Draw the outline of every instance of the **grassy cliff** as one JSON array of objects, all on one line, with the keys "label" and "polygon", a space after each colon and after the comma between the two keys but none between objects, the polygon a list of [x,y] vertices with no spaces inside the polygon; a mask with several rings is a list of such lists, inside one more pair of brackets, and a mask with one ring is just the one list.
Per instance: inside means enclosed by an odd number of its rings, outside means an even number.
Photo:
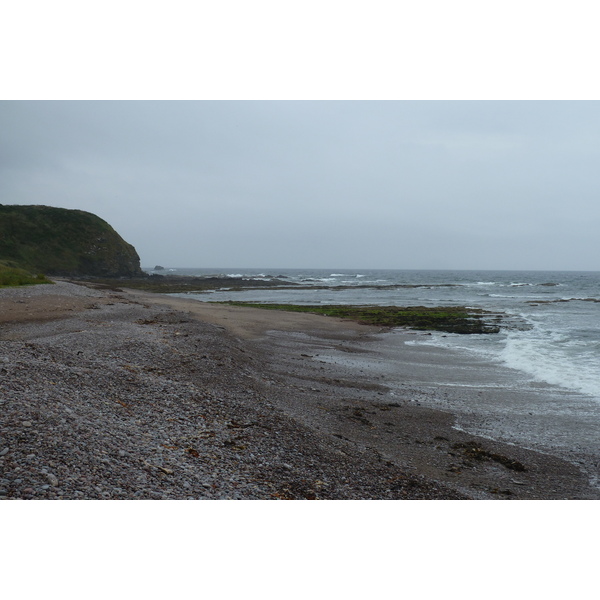
[{"label": "grassy cliff", "polygon": [[35,205],[24,206],[0,204],[0,260],[6,264],[35,274],[39,273],[64,276],[121,277],[135,277],[144,275],[140,268],[140,260],[135,248],[123,240],[119,234],[105,221],[93,214],[82,211]]}]

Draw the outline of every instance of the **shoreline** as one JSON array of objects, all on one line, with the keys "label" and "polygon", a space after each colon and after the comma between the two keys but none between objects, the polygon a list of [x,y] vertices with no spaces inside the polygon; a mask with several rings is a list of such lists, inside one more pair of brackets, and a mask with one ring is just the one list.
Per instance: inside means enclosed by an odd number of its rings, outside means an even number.
[{"label": "shoreline", "polygon": [[40,292],[27,288],[0,290],[0,355],[2,406],[7,421],[0,426],[1,475],[4,498],[145,498],[488,499],[533,499],[600,498],[600,492],[590,486],[584,473],[571,463],[549,454],[479,437],[456,428],[457,416],[447,407],[440,411],[428,385],[393,386],[383,374],[336,359],[345,356],[361,360],[376,357],[382,348],[381,328],[322,316],[218,305],[131,290],[98,290],[64,282]]}]

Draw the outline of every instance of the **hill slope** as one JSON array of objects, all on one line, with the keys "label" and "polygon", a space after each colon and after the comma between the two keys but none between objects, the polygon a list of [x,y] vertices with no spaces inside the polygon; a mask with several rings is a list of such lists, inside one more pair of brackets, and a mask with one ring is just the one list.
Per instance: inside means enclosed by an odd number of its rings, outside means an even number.
[{"label": "hill slope", "polygon": [[31,272],[67,276],[126,277],[142,276],[139,257],[134,247],[123,240],[119,234],[106,222],[92,213],[76,210],[37,205],[0,205],[0,259]]}]

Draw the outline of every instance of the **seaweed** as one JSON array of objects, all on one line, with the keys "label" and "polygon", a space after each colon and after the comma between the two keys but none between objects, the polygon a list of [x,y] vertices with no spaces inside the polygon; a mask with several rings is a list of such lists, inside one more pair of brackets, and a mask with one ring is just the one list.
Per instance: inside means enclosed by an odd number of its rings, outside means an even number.
[{"label": "seaweed", "polygon": [[465,457],[479,461],[490,460],[497,462],[509,469],[521,472],[526,471],[526,467],[518,461],[497,453],[494,453],[484,449],[481,445],[474,441],[455,443],[451,448],[462,450]]},{"label": "seaweed", "polygon": [[227,301],[219,304],[296,312],[303,312],[335,317],[352,320],[361,324],[377,325],[383,327],[404,327],[417,330],[429,330],[460,334],[490,334],[499,332],[498,323],[490,324],[489,320],[493,317],[496,322],[498,318],[497,313],[488,313],[482,310],[463,307],[425,307],[421,306],[411,307],[384,306],[320,305],[300,305]]}]

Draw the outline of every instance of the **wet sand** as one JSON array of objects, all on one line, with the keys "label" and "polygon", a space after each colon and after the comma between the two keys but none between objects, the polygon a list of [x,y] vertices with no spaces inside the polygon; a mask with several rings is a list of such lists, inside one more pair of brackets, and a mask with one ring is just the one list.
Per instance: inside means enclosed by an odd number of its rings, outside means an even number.
[{"label": "wet sand", "polygon": [[[127,290],[110,291],[92,290],[69,284],[58,290],[49,286],[37,293],[16,290],[0,291],[0,339],[8,366],[16,351],[46,360],[46,352],[55,362],[72,348],[71,335],[87,343],[64,359],[63,371],[83,368],[86,355],[92,360],[96,343],[111,359],[95,369],[94,375],[104,382],[98,369],[104,368],[116,395],[123,385],[129,394],[115,410],[129,409],[142,398],[135,389],[131,374],[143,373],[149,394],[167,381],[175,389],[196,389],[203,415],[214,412],[212,427],[190,445],[195,453],[212,458],[190,466],[190,451],[169,438],[156,438],[162,462],[144,457],[157,449],[138,445],[136,461],[125,470],[118,494],[110,492],[111,470],[105,472],[103,485],[77,487],[70,478],[63,497],[141,497],[196,497],[219,498],[546,499],[599,498],[599,490],[589,485],[590,473],[556,454],[528,449],[529,444],[498,441],[507,437],[492,426],[483,438],[474,434],[476,424],[489,421],[485,402],[476,402],[480,389],[444,388],[439,376],[454,372],[454,358],[436,349],[406,345],[420,333],[396,333],[390,347],[390,334],[377,328],[321,316],[206,304],[191,300]],[[32,452],[22,434],[4,425],[2,435],[11,450],[1,459],[4,469],[23,469]],[[30,381],[44,377],[23,359],[14,367],[25,392]],[[56,497],[61,490],[34,485],[25,488],[36,497]],[[189,414],[200,409],[188,408],[183,390],[174,404],[193,428]],[[143,416],[146,430],[157,424],[154,404]],[[100,427],[123,427],[112,411]],[[131,421],[129,435],[145,439],[137,421]],[[57,444],[48,439],[46,451],[56,453]],[[474,379],[479,381],[484,365],[475,366]],[[44,405],[38,401],[35,410],[42,421]],[[89,412],[102,398],[100,391],[89,405]],[[11,482],[8,495],[22,497]],[[51,463],[59,465],[67,460],[56,456]],[[21,389],[14,385],[13,396],[18,399]],[[458,400],[468,398],[469,411]],[[93,295],[77,296],[77,288]],[[220,468],[221,476],[208,478]],[[145,346],[144,355],[134,348]],[[259,431],[260,422],[269,424]]]},{"label": "wet sand", "polygon": [[[370,448],[407,469],[432,478],[474,498],[600,498],[600,489],[596,486],[600,453],[597,442],[600,407],[589,401],[589,411],[568,423],[570,417],[547,408],[549,403],[568,403],[570,392],[530,382],[517,373],[440,348],[418,344],[428,333],[385,329],[317,315],[211,304],[177,297],[160,297],[143,294],[145,302],[165,303],[219,326],[261,348],[266,364],[296,392],[283,395],[279,400],[289,413],[312,428],[362,448]],[[577,429],[580,438],[587,427],[587,444],[574,444],[568,430]]]}]

